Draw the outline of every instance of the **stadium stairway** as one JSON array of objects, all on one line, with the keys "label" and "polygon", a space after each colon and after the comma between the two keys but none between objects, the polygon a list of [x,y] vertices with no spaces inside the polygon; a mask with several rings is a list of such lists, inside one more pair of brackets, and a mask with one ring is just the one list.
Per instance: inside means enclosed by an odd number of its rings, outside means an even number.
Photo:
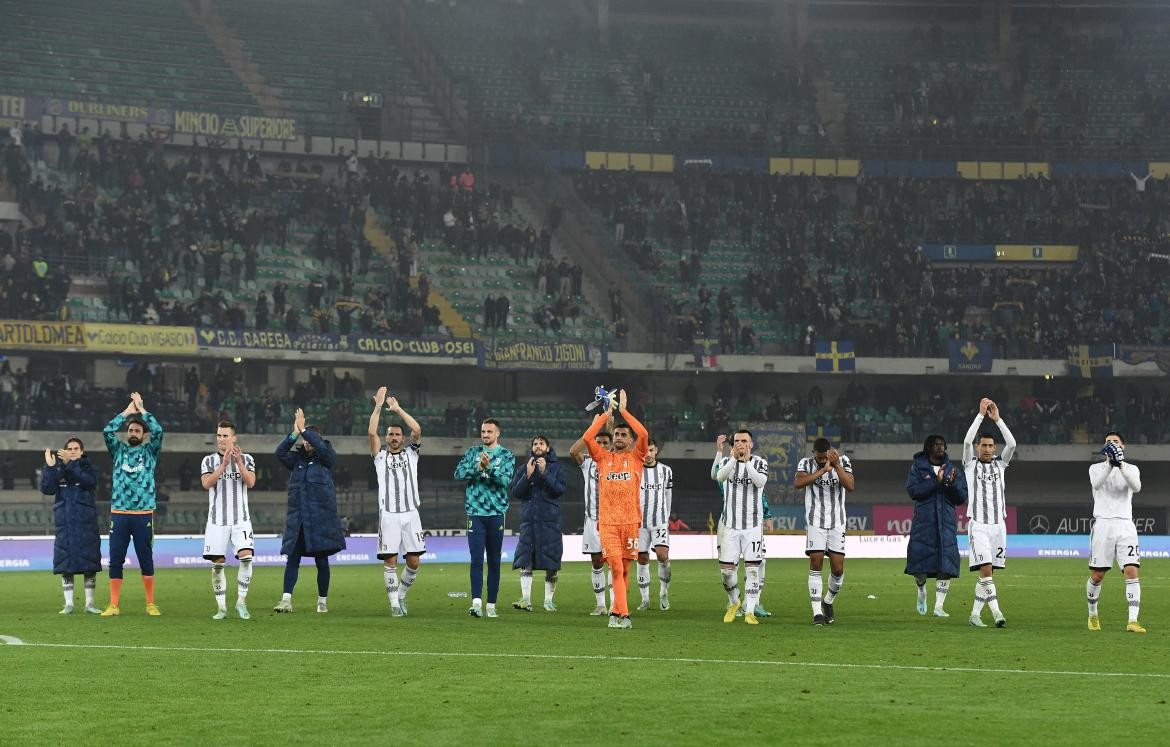
[{"label": "stadium stairway", "polygon": [[[432,285],[428,295],[427,304],[436,306],[439,310],[440,322],[457,338],[467,338],[472,336],[471,328],[467,321],[455,308],[436,286]],[[389,255],[393,246],[393,240],[381,227],[372,211],[367,211],[364,236],[383,258]],[[419,276],[412,276],[409,284],[413,289],[418,287]]]},{"label": "stadium stairway", "polygon": [[185,6],[194,18],[204,27],[208,37],[223,57],[228,66],[256,99],[267,116],[281,116],[284,112],[284,108],[274,91],[266,82],[258,66],[252,59],[243,41],[233,29],[219,16],[211,2],[199,2],[195,0],[185,0]]}]

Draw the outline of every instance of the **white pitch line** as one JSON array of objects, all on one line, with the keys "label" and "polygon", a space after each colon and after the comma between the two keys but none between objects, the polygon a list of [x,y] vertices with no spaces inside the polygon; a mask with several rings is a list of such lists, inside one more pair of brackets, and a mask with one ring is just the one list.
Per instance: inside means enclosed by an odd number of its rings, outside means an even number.
[{"label": "white pitch line", "polygon": [[540,654],[536,653],[437,652],[429,651],[341,650],[217,647],[187,647],[140,645],[47,643],[21,642],[16,645],[35,648],[102,649],[158,652],[285,654],[336,656],[428,657],[435,658],[533,659],[538,660],[704,664],[818,668],[831,669],[835,668],[926,672],[949,672],[1094,677],[1131,677],[1161,679],[1170,679],[1170,673],[1144,673],[1017,669],[910,665],[723,659],[715,658]]},{"label": "white pitch line", "polygon": [[21,639],[11,636],[4,635],[0,635],[0,642],[9,645],[25,645]]}]

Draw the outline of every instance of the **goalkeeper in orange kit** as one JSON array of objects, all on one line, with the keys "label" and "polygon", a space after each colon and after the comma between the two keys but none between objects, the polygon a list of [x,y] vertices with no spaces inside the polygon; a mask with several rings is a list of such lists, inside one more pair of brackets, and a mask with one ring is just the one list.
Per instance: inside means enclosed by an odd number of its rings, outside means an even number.
[{"label": "goalkeeper in orange kit", "polygon": [[[582,438],[598,468],[598,522],[602,553],[611,570],[613,598],[608,627],[627,629],[631,628],[627,598],[630,562],[637,557],[639,532],[641,523],[640,494],[643,461],[648,449],[648,431],[626,408],[626,395],[623,389],[611,403],[608,413],[598,414]],[[613,420],[613,440],[612,451],[602,448],[594,439],[608,420]]]}]

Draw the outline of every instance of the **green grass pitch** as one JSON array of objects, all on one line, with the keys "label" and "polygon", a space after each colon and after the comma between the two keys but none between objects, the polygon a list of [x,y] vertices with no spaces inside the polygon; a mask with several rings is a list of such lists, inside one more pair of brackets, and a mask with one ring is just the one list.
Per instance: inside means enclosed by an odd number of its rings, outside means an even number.
[{"label": "green grass pitch", "polygon": [[[467,589],[466,565],[425,565],[411,593],[409,618],[390,618],[378,566],[334,568],[328,615],[315,614],[315,571],[304,567],[291,616],[270,612],[280,593],[281,568],[257,568],[249,598],[254,620],[211,621],[214,606],[207,570],[163,570],[156,576],[161,618],[147,618],[137,571],[127,572],[120,618],[56,614],[62,603],[59,580],[48,573],[0,573],[0,633],[33,645],[0,645],[4,697],[0,709],[0,740],[5,744],[106,742],[123,744],[298,743],[331,744],[546,744],[663,743],[924,744],[960,740],[966,743],[1165,744],[1170,716],[1170,589],[1164,561],[1148,562],[1144,569],[1142,620],[1149,634],[1128,634],[1122,576],[1115,570],[1106,577],[1101,604],[1102,632],[1086,631],[1083,561],[1013,560],[997,582],[1008,628],[968,628],[975,574],[953,581],[946,620],[916,615],[913,581],[901,574],[901,561],[849,560],[834,627],[813,628],[807,597],[807,563],[797,560],[772,560],[763,599],[774,616],[755,627],[720,621],[726,601],[714,562],[674,562],[671,611],[635,612],[633,631],[608,630],[604,619],[587,616],[593,604],[586,563],[571,563],[562,572],[555,614],[541,611],[542,578],[535,578],[533,614],[510,609],[518,594],[517,573],[505,569],[498,620],[468,618],[467,601],[446,594]],[[234,606],[234,568],[228,569],[228,609]],[[107,601],[105,574],[99,576],[98,602]],[[652,599],[657,600],[657,579],[652,566]]]}]

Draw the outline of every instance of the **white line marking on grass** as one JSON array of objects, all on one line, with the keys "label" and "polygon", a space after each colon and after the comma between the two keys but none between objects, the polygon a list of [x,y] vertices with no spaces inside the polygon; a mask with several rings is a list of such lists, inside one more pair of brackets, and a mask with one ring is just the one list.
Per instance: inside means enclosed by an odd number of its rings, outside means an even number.
[{"label": "white line marking on grass", "polygon": [[36,648],[99,649],[157,652],[287,654],[335,656],[429,657],[434,658],[530,659],[537,660],[704,664],[815,668],[831,669],[835,668],[927,672],[983,673],[1094,677],[1128,677],[1170,679],[1170,673],[1144,673],[963,667],[949,667],[941,666],[754,660],[687,657],[668,657],[515,653],[356,650],[164,646],[142,645],[47,643],[23,642],[17,645]]},{"label": "white line marking on grass", "polygon": [[25,645],[21,639],[11,636],[4,635],[0,635],[0,642],[9,645]]}]

